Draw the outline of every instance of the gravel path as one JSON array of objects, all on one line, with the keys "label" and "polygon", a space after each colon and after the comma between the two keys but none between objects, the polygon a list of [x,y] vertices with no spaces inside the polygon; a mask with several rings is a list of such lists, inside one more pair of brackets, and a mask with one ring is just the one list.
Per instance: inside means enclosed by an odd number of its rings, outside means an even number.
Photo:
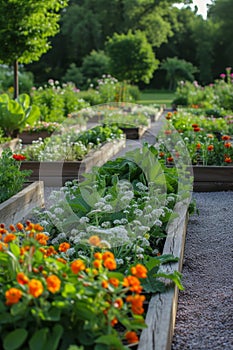
[{"label": "gravel path", "polygon": [[196,214],[190,217],[187,233],[183,269],[183,282],[185,290],[179,293],[179,298],[175,330],[173,341],[172,350],[233,350],[233,285],[232,281],[233,269],[233,225],[232,221],[233,209],[233,192],[213,192],[211,193],[194,193],[199,211],[199,216]]}]

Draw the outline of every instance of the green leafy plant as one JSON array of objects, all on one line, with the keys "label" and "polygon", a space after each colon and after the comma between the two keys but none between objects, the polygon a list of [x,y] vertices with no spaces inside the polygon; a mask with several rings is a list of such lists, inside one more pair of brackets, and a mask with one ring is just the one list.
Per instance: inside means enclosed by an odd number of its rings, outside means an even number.
[{"label": "green leafy plant", "polygon": [[2,94],[0,97],[0,126],[4,131],[5,135],[11,137],[16,136],[18,132],[24,128],[26,124],[32,124],[39,119],[40,115],[40,111],[38,107],[34,105],[30,105],[30,99],[29,95],[25,94],[19,95],[17,99],[13,100],[6,94]]},{"label": "green leafy plant", "polygon": [[0,203],[5,201],[12,196],[21,190],[28,176],[30,175],[31,171],[21,171],[20,168],[21,161],[25,159],[24,155],[17,154],[13,154],[10,149],[5,149],[2,153],[0,160],[1,171],[0,176],[0,183],[1,187],[0,198]]},{"label": "green leafy plant", "polygon": [[[44,233],[41,225],[28,222],[26,226],[19,223],[15,226],[10,225],[10,231],[1,225],[0,252],[0,325],[1,331],[0,340],[2,349],[7,350],[41,349],[45,350],[49,348],[53,350],[82,349],[86,350],[111,349],[120,350],[127,349],[123,344],[137,342],[138,338],[137,334],[142,328],[146,327],[143,316],[143,303],[145,296],[141,295],[142,289],[141,280],[146,277],[147,269],[142,265],[132,266],[128,274],[116,273],[117,264],[114,256],[111,252],[104,250],[95,253],[91,247],[92,256],[69,260],[69,244],[64,242],[56,246],[48,244],[49,237]],[[116,325],[120,325],[120,332],[116,329]]]}]

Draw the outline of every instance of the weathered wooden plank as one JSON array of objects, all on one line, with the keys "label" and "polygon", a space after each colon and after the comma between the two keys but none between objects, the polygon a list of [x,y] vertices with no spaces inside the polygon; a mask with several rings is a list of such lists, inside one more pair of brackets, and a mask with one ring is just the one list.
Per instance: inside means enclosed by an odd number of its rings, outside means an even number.
[{"label": "weathered wooden plank", "polygon": [[233,190],[233,166],[193,166],[194,184],[194,191],[199,192],[224,191],[229,190]]},{"label": "weathered wooden plank", "polygon": [[[159,293],[153,296],[150,301],[146,317],[147,328],[143,330],[139,341],[138,350],[171,350],[172,339],[174,331],[176,313],[177,309],[178,293],[178,288],[175,286],[170,286],[165,293]],[[175,271],[181,271],[182,267],[185,241],[188,217],[187,212],[188,202],[185,202],[176,204],[175,211],[180,215],[171,222],[167,230],[167,236],[162,254],[172,254],[180,260],[176,263],[172,263],[161,266],[159,272],[171,273]]]},{"label": "weathered wooden plank", "polygon": [[110,159],[125,147],[126,142],[125,138],[120,140],[114,140],[113,142],[109,142],[103,145],[98,149],[91,151],[86,158],[82,161],[68,161],[42,162],[24,161],[21,165],[22,170],[27,170],[31,169],[32,173],[29,178],[30,182],[40,180],[44,181],[46,186],[62,186],[66,181],[75,179],[82,180],[82,174],[90,172],[93,166],[99,166],[103,165],[106,161]]},{"label": "weathered wooden plank", "polygon": [[16,138],[14,139],[13,139],[9,141],[2,144],[0,144],[0,155],[1,155],[3,150],[7,148],[10,148],[12,151],[13,152],[15,151],[17,144],[18,146],[19,140],[20,139]]},{"label": "weathered wooden plank", "polygon": [[14,224],[20,221],[28,215],[34,208],[39,207],[44,207],[44,185],[42,181],[37,181],[24,188],[24,189],[13,196],[4,202],[0,204],[0,221],[6,225]]}]

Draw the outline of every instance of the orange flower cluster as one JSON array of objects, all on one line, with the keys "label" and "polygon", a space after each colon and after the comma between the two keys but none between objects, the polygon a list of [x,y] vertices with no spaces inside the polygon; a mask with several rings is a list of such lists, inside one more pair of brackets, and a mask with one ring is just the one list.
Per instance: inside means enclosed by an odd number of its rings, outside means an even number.
[{"label": "orange flower cluster", "polygon": [[167,112],[166,116],[164,117],[168,120],[170,120],[172,117],[173,113],[171,112]]},{"label": "orange flower cluster", "polygon": [[137,332],[131,331],[130,331],[126,333],[125,336],[126,339],[129,344],[137,343],[139,339],[136,333]]},{"label": "orange flower cluster", "polygon": [[5,292],[6,301],[6,305],[10,305],[17,304],[21,298],[22,296],[22,291],[16,288],[11,288]]},{"label": "orange flower cluster", "polygon": [[86,267],[85,266],[84,262],[82,260],[78,259],[79,260],[74,260],[71,264],[70,266],[73,273],[76,274],[80,273],[81,271],[85,270]]},{"label": "orange flower cluster", "polygon": [[141,283],[140,282],[138,278],[134,276],[130,275],[126,277],[123,280],[123,286],[129,288],[130,291],[138,293],[141,293],[142,289]]},{"label": "orange flower cluster", "polygon": [[210,144],[209,146],[208,144],[207,150],[209,151],[213,151],[214,149],[214,145]]},{"label": "orange flower cluster", "polygon": [[143,302],[145,301],[145,297],[144,295],[140,295],[136,294],[137,295],[133,295],[127,296],[126,301],[130,303],[131,303],[131,308],[133,313],[139,315],[143,314],[144,311],[143,306]]},{"label": "orange flower cluster", "polygon": [[147,270],[143,265],[139,264],[137,264],[137,265],[131,268],[131,273],[138,278],[146,278],[147,276]]}]

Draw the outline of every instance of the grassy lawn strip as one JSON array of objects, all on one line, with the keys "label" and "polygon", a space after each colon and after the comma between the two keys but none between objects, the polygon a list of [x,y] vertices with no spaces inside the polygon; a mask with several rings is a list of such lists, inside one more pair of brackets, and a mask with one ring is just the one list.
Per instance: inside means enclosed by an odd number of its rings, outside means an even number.
[{"label": "grassy lawn strip", "polygon": [[154,104],[165,105],[168,107],[170,107],[172,102],[175,97],[175,93],[173,92],[166,91],[160,90],[162,91],[156,90],[144,90],[141,94],[140,99],[136,102],[140,104],[146,104],[144,105],[150,104]]}]

